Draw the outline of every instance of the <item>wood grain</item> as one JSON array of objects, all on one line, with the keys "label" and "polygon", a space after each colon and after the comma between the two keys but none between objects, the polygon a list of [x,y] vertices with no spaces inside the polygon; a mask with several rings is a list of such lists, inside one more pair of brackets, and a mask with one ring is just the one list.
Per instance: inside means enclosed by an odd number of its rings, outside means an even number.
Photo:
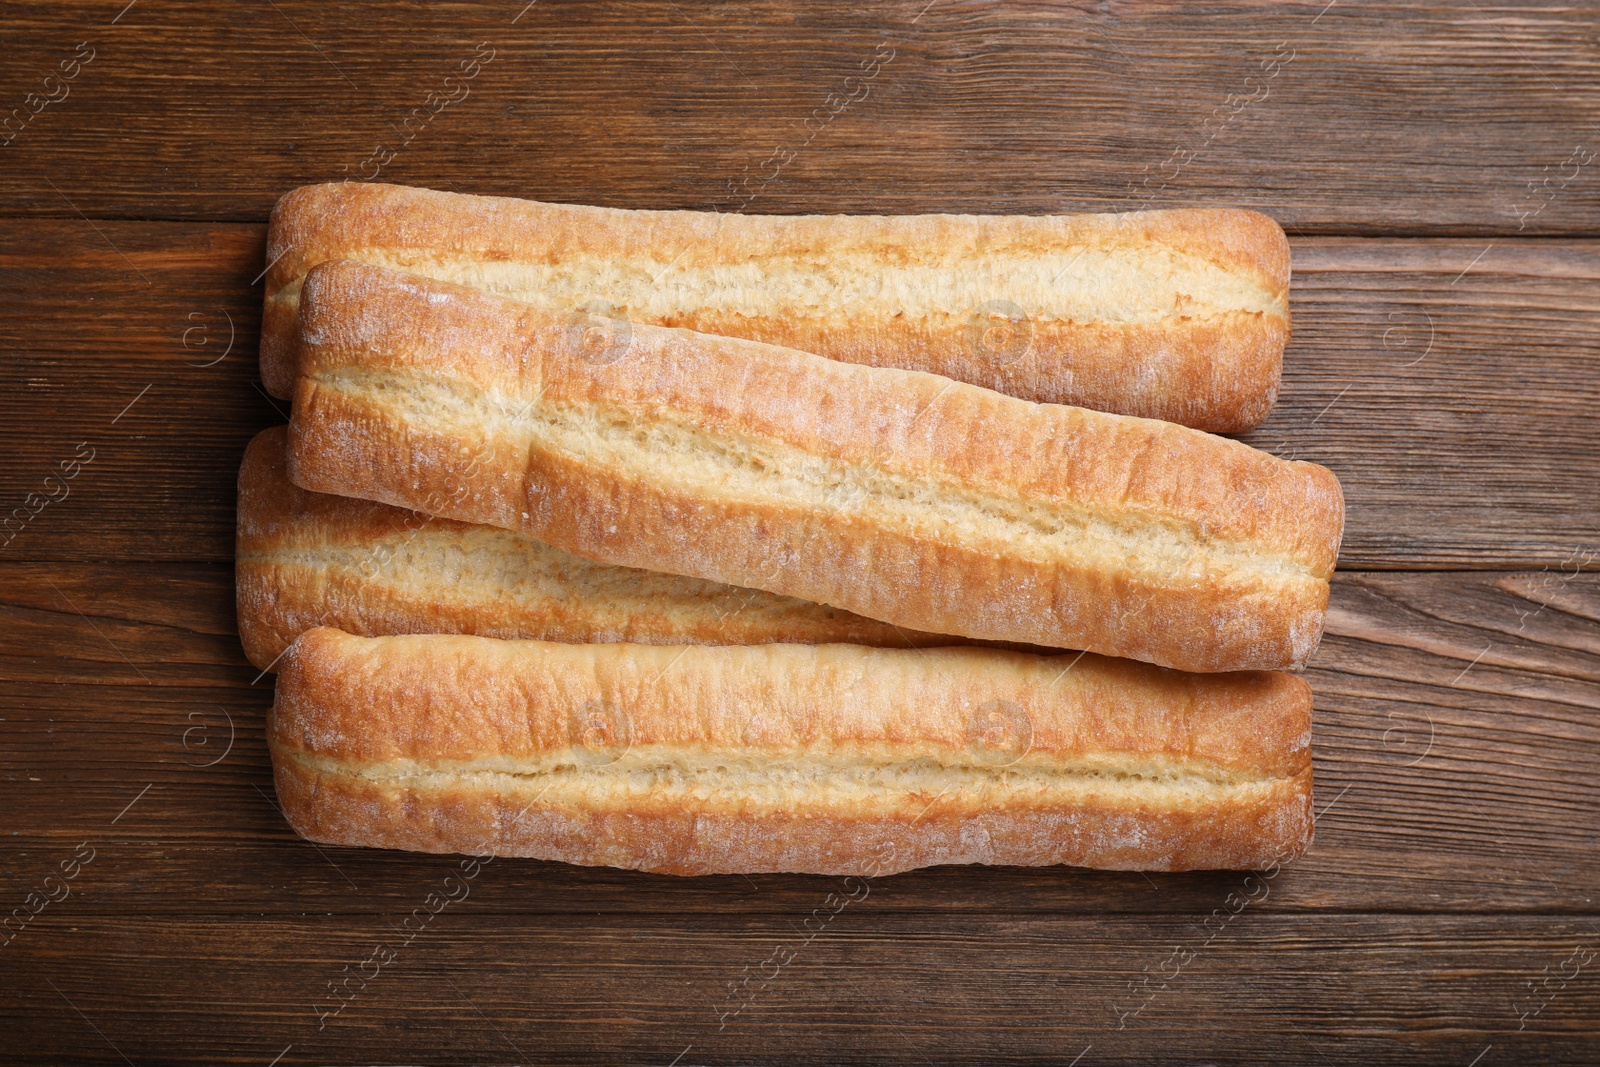
[{"label": "wood grain", "polygon": [[1600,396],[1594,369],[1600,357],[1600,337],[1591,327],[1600,306],[1600,244],[1586,242],[1388,241],[1331,239],[1295,243],[1291,297],[1294,337],[1286,354],[1284,385],[1278,408],[1265,426],[1241,439],[1275,454],[1325,463],[1338,474],[1345,489],[1348,519],[1341,565],[1349,568],[1555,564],[1586,554],[1588,567],[1600,562],[1600,499],[1577,486],[1600,482],[1600,451],[1589,415]]},{"label": "wood grain", "polygon": [[[1600,1044],[1600,826],[1592,788],[1600,773],[1600,456],[1593,416],[1600,398],[1600,57],[1586,5],[1232,2],[1212,5],[895,0],[893,4],[484,3],[353,5],[28,0],[0,16],[0,160],[0,881],[0,917],[11,915],[83,844],[95,857],[30,924],[0,933],[0,1063],[324,1063],[329,1062],[956,1063],[1593,1063]],[[275,811],[261,725],[272,691],[242,659],[232,622],[233,482],[245,441],[287,415],[254,384],[265,214],[297,184],[374,176],[401,183],[583,203],[766,212],[1067,211],[1186,205],[1255,207],[1279,219],[1293,239],[1293,328],[1281,405],[1251,444],[1330,465],[1344,480],[1350,519],[1326,638],[1312,665],[1320,822],[1312,852],[1266,885],[1231,873],[1154,876],[1071,870],[943,868],[884,879],[805,941],[837,880],[784,876],[686,880],[524,861],[492,863],[323,1030],[313,1009],[457,869],[452,858],[310,847]],[[64,98],[38,109],[45,78],[88,51]],[[1251,884],[1271,891],[1224,921]],[[467,80],[460,61],[494,54]]]},{"label": "wood grain", "polygon": [[[1206,914],[1163,917],[910,913],[884,913],[875,889],[806,932],[802,924],[827,893],[789,914],[762,917],[692,915],[489,916],[478,909],[477,893],[504,873],[490,864],[470,883],[467,897],[406,930],[402,925],[444,879],[419,876],[410,899],[366,918],[215,916],[200,901],[189,916],[162,918],[44,914],[22,935],[36,946],[6,965],[0,1023],[13,1035],[2,1057],[20,1062],[47,1056],[140,1063],[322,1063],[359,1051],[360,1062],[417,1063],[417,1049],[447,1049],[451,1062],[834,1064],[846,1048],[851,1062],[1024,1064],[1194,1062],[1467,1064],[1492,1044],[1500,1062],[1589,1064],[1600,1033],[1600,988],[1588,973],[1551,985],[1540,1012],[1525,983],[1600,942],[1594,923],[1555,916],[1272,916],[1243,910],[1204,929]],[[320,1014],[338,1005],[327,989],[340,980],[355,996],[319,1030]],[[152,956],[164,961],[162,982],[147,981]]]},{"label": "wood grain", "polygon": [[[1311,852],[1282,876],[1265,911],[1452,909],[1519,911],[1565,908],[1600,915],[1592,891],[1600,853],[1591,786],[1600,769],[1600,575],[1544,572],[1346,573],[1336,578],[1328,636],[1307,673],[1316,693],[1317,836]],[[405,900],[421,871],[447,872],[452,860],[372,850],[312,848],[294,837],[275,810],[262,726],[272,684],[247,665],[233,633],[231,572],[221,566],[0,564],[0,624],[29,653],[0,655],[0,682],[9,694],[0,759],[0,808],[9,812],[12,835],[4,871],[18,896],[76,841],[92,836],[112,858],[87,879],[73,907],[94,912],[184,913],[195,886],[241,910],[361,914]],[[885,879],[880,907],[947,911],[1186,912],[1214,907],[1235,875],[1152,876],[1053,870],[950,868]],[[480,906],[514,913],[643,912],[789,910],[817,894],[828,880],[793,876],[686,880],[519,861],[508,862]],[[109,820],[149,785],[135,807],[112,828]]]},{"label": "wood grain", "polygon": [[[1293,338],[1286,354],[1283,396],[1266,425],[1243,439],[1277,454],[1321,462],[1341,476],[1349,511],[1340,565],[1347,567],[1557,567],[1578,553],[1600,566],[1600,450],[1594,447],[1592,412],[1600,402],[1600,337],[1592,327],[1600,302],[1600,241],[1409,241],[1318,238],[1294,241]],[[260,226],[0,220],[0,450],[16,459],[0,470],[0,500],[9,512],[82,444],[96,451],[63,501],[50,504],[0,550],[0,559],[231,560],[235,479],[244,444],[260,428],[286,420],[286,407],[259,391],[255,363],[263,242]]]},{"label": "wood grain", "polygon": [[[16,106],[84,40],[98,50],[61,99],[20,129],[0,178],[8,215],[258,220],[288,187],[349,177],[611,206],[800,212],[1118,210],[1144,203],[1258,206],[1302,234],[1597,234],[1600,182],[1574,152],[1600,150],[1600,64],[1584,10],[1562,5],[1288,4],[1015,4],[906,0],[868,9],[839,0],[797,10],[774,0],[716,10],[653,3],[324,6],[301,0],[240,7],[144,1],[111,24],[122,4],[12,4],[1,99]],[[482,44],[494,57],[471,80],[446,82]]]}]

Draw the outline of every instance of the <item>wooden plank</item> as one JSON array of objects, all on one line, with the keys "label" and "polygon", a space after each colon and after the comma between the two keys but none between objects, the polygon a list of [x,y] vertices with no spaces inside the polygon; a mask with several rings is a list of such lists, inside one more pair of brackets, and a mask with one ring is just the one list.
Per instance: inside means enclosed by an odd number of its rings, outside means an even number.
[{"label": "wooden plank", "polygon": [[13,458],[0,477],[1,558],[144,558],[232,560],[233,484],[244,445],[257,430],[287,419],[287,407],[273,402],[255,387],[260,291],[250,286],[264,265],[264,227],[78,223],[0,225],[0,452]]},{"label": "wooden plank", "polygon": [[[28,1],[6,9],[0,151],[0,793],[0,1062],[416,1062],[421,1054],[473,1062],[836,1063],[1035,1062],[1195,1062],[1592,1063],[1600,1043],[1600,831],[1591,788],[1600,773],[1600,453],[1593,428],[1600,301],[1600,62],[1588,10],[1553,4],[1086,5],[937,3],[699,6],[668,4],[237,5]],[[1070,211],[1198,204],[1255,206],[1284,223],[1295,251],[1294,327],[1280,408],[1250,443],[1331,466],[1343,479],[1351,514],[1325,642],[1314,661],[1319,822],[1313,851],[1275,877],[946,867],[862,883],[784,875],[686,880],[528,861],[494,861],[413,940],[404,927],[460,867],[458,858],[310,846],[275,811],[263,725],[273,692],[240,655],[232,619],[233,478],[245,441],[286,414],[254,385],[264,218],[278,194],[305,182],[371,177],[382,153],[381,180],[573,202],[767,212]],[[325,1027],[330,982],[363,973],[377,944],[398,952]],[[70,867],[69,892],[22,926],[23,913]]]},{"label": "wooden plank", "polygon": [[[1185,1062],[1469,1064],[1493,1047],[1491,1063],[1590,1064],[1600,1032],[1600,986],[1592,979],[1600,930],[1592,922],[1552,916],[1287,916],[1242,910],[1203,928],[1203,916],[1028,916],[883,913],[875,891],[837,905],[821,893],[806,910],[770,918],[640,915],[502,918],[477,911],[477,890],[503,873],[491,864],[462,886],[467,897],[402,925],[444,881],[432,876],[415,881],[412,898],[390,912],[361,918],[220,916],[67,918],[44,912],[11,948],[1,979],[0,1022],[8,1035],[0,1062],[33,1063],[54,1055],[107,1062],[236,1063],[417,1062],[418,1049],[443,1050],[459,1062],[836,1064],[843,1048],[859,1063],[1165,1063],[1179,1047]],[[329,982],[344,982],[350,996],[335,1016]],[[1527,985],[1549,981],[1540,1000]]]},{"label": "wooden plank", "polygon": [[[1407,241],[1320,239],[1295,241],[1294,326],[1281,402],[1266,425],[1244,439],[1277,454],[1321,461],[1341,475],[1350,508],[1341,562],[1346,567],[1534,567],[1559,564],[1587,551],[1588,566],[1600,560],[1600,449],[1595,449],[1592,412],[1600,403],[1600,340],[1592,326],[1600,304],[1600,242]],[[44,479],[75,455],[94,455],[58,502],[48,504],[0,549],[0,559],[231,560],[238,457],[253,432],[287,418],[287,407],[259,391],[255,364],[263,248],[261,227],[178,224],[11,221],[0,223],[0,451],[16,458],[0,472],[0,500],[8,513],[34,494],[64,491]]]},{"label": "wooden plank", "polygon": [[[1260,206],[1302,233],[1597,234],[1600,64],[1583,11],[1562,5],[1302,4],[1000,5],[914,0],[879,9],[832,1],[797,12],[774,0],[718,11],[653,4],[464,3],[368,9],[290,0],[263,6],[144,2],[118,16],[118,3],[10,5],[4,106],[24,108],[0,180],[7,215],[258,220],[289,187],[347,177],[616,206],[796,212],[1120,210],[1146,203]],[[65,87],[42,80],[91,50]],[[26,96],[68,95],[46,106]]]},{"label": "wooden plank", "polygon": [[1345,567],[1462,567],[1558,565],[1578,555],[1600,564],[1600,501],[1590,488],[1600,481],[1600,450],[1590,414],[1600,398],[1594,369],[1600,359],[1600,337],[1592,327],[1600,307],[1600,244],[1479,241],[1379,241],[1330,239],[1295,243],[1291,301],[1294,337],[1287,351],[1280,404],[1265,426],[1242,439],[1279,455],[1322,462],[1341,476],[1349,516],[1340,564]]},{"label": "wooden plank", "polygon": [[[1316,693],[1318,832],[1312,851],[1283,875],[1266,910],[1565,909],[1594,912],[1600,841],[1591,786],[1600,769],[1600,574],[1554,571],[1341,574],[1336,582],[1328,636],[1307,673]],[[360,912],[406,899],[420,872],[445,870],[451,860],[369,850],[311,848],[296,839],[275,811],[263,727],[272,680],[257,684],[232,632],[231,574],[219,566],[0,564],[0,630],[17,638],[0,656],[0,681],[7,693],[0,758],[0,801],[10,832],[0,872],[17,893],[49,871],[57,852],[88,839],[106,855],[73,897],[73,912],[179,914],[191,908],[194,886],[234,908],[262,913]],[[951,868],[888,879],[878,900],[897,909],[1184,913],[1208,910],[1226,895],[1231,874],[1156,876],[1052,870]],[[786,910],[813,896],[827,880],[795,876],[686,880],[536,863],[508,863],[480,906],[513,912],[728,912]]]}]

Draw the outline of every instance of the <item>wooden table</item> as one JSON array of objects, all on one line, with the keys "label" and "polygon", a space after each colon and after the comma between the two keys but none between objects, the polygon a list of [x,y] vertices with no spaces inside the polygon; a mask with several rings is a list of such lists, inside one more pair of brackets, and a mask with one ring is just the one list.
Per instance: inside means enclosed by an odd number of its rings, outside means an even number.
[{"label": "wooden table", "polygon": [[[0,158],[0,501],[15,519],[0,537],[0,912],[23,915],[0,948],[0,1060],[261,1064],[429,1062],[738,1063],[1600,1063],[1600,431],[1600,61],[1594,5],[1237,4],[1200,13],[1157,5],[931,3],[690,5],[197,3],[96,1],[6,6],[0,104],[15,111]],[[455,858],[315,847],[294,837],[276,809],[261,725],[272,687],[244,662],[234,631],[231,563],[235,472],[245,441],[286,414],[258,388],[255,364],[266,214],[288,188],[347,177],[608,205],[784,212],[1046,212],[1201,204],[1257,207],[1292,235],[1294,333],[1280,406],[1250,444],[1329,465],[1344,479],[1350,520],[1326,638],[1314,661],[1319,821],[1314,849],[1242,904],[1243,875],[944,868],[881,879],[814,937],[801,928],[838,880],[792,876],[677,879],[512,860],[492,862],[416,935],[401,926],[457,866]],[[359,990],[336,1016],[328,988]],[[372,974],[375,945],[396,956]],[[794,962],[762,966],[783,945]]]}]

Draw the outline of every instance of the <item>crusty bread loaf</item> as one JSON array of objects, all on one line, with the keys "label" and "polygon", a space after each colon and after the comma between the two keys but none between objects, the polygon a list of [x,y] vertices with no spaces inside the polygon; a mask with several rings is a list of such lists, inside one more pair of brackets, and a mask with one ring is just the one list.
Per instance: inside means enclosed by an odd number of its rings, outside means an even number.
[{"label": "crusty bread loaf", "polygon": [[1023,401],[924,373],[849,364],[749,341],[637,325],[622,355],[601,358],[555,314],[462,287],[359,264],[336,262],[312,271],[302,299],[303,359],[291,426],[293,480],[314,491],[365,497],[446,517],[510,528],[592,559],[757,588],[843,608],[906,628],[1124,656],[1194,671],[1273,669],[1302,664],[1318,642],[1344,516],[1339,484],[1330,471],[1172,424]]},{"label": "crusty bread loaf", "polygon": [[394,186],[343,183],[300,188],[281,199],[272,216],[261,354],[263,381],[272,393],[288,396],[295,378],[294,322],[302,279],[319,262],[348,258],[465,284],[557,312],[597,311],[641,322],[764,341],[849,362],[928,371],[1028,399],[1169,420],[1217,432],[1242,431],[1262,422],[1275,400],[1288,325],[1289,249],[1281,228],[1267,217],[1245,210],[1181,209],[1115,215],[999,216],[763,216],[677,211],[622,210],[465,195]]},{"label": "crusty bread loaf", "polygon": [[1091,656],[1040,656],[984,649],[887,650],[848,645],[683,646],[573,645],[443,635],[363,638],[320,627],[302,635],[286,657],[267,731],[281,807],[298,833],[322,843],[528,857],[683,874],[780,871],[873,875],[947,863],[1068,864],[1119,869],[1250,868],[1289,858],[1303,851],[1312,833],[1309,687],[1293,675],[1262,673],[1199,676]]},{"label": "crusty bread loaf", "polygon": [[691,578],[596,563],[507,530],[452,521],[365,500],[307,492],[288,479],[288,428],[276,427],[260,433],[247,448],[239,476],[236,570],[238,628],[247,657],[259,668],[270,669],[297,635],[320,624],[363,635],[460,633],[581,643],[623,641],[648,644],[852,643],[888,647],[919,647],[970,643],[966,639],[911,631],[798,599]]}]

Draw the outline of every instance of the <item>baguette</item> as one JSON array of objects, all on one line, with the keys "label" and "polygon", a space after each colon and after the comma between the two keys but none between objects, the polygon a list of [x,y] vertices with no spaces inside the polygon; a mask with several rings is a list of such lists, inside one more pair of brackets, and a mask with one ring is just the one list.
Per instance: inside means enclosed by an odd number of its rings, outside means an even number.
[{"label": "baguette", "polygon": [[562,313],[607,312],[638,322],[758,340],[855,363],[928,371],[1028,399],[1169,420],[1216,432],[1246,431],[1264,420],[1275,401],[1288,326],[1289,248],[1282,229],[1268,217],[1246,210],[1187,209],[1099,215],[1011,216],[767,216],[681,211],[623,210],[463,195],[395,186],[343,183],[300,188],[280,199],[271,219],[261,355],[263,381],[270,392],[288,397],[295,379],[294,323],[302,279],[325,260],[352,259],[468,285]]},{"label": "baguette", "polygon": [[238,627],[247,658],[260,669],[269,671],[297,635],[320,624],[363,635],[459,633],[580,643],[629,642],[651,644],[853,643],[894,648],[968,643],[965,639],[911,631],[798,599],[696,579],[598,564],[510,531],[435,518],[379,503],[304,491],[288,480],[288,428],[276,427],[259,433],[247,449],[240,469],[236,563]]},{"label": "baguette", "polygon": [[1344,516],[1340,487],[1330,471],[1172,424],[1028,402],[919,372],[854,365],[754,342],[637,325],[622,358],[600,360],[550,312],[457,286],[354,263],[334,263],[308,275],[302,303],[303,360],[291,424],[292,479],[313,491],[364,497],[449,518],[510,528],[585,557],[800,597],[908,628],[980,639],[1089,650],[1198,672],[1301,666],[1319,639]]},{"label": "baguette", "polygon": [[1300,854],[1312,834],[1309,686],[1294,676],[1265,673],[1198,676],[1091,656],[1040,656],[984,649],[889,650],[847,645],[683,646],[573,645],[441,635],[363,638],[320,627],[301,636],[286,657],[267,731],[284,815],[299,834],[317,843],[528,857],[685,875],[768,872],[877,875],[937,864],[1071,865],[1156,870],[1259,867]]}]

